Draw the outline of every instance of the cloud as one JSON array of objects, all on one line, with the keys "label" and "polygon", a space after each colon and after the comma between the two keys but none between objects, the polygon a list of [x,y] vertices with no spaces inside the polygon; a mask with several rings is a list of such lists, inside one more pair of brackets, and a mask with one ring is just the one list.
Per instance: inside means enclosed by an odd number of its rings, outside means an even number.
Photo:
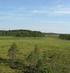
[{"label": "cloud", "polygon": [[33,10],[32,13],[37,14],[47,14],[49,12],[45,10]]},{"label": "cloud", "polygon": [[38,10],[33,10],[32,13],[35,14],[43,15],[47,15],[54,16],[52,15],[56,16],[60,15],[61,16],[66,15],[70,15],[70,7],[66,7],[62,5],[58,4],[60,5],[58,5],[55,7],[51,7],[44,9],[38,9],[40,10],[36,9]]},{"label": "cloud", "polygon": [[57,7],[53,9],[53,13],[59,15],[57,14],[62,15],[70,15],[70,7],[66,7],[62,5],[58,5]]},{"label": "cloud", "polygon": [[54,11],[54,14],[66,15],[70,15],[70,10],[57,10],[59,11]]},{"label": "cloud", "polygon": [[[24,17],[37,16],[57,16],[70,15],[70,7],[67,7],[61,4],[58,4],[58,5],[51,7],[52,6],[48,7],[45,6],[41,8],[36,9],[38,8],[34,9],[36,8],[33,9],[25,7],[19,7],[11,10],[5,11],[1,11],[0,14],[1,18],[2,16],[5,17],[3,16],[7,17],[5,16],[10,17]],[[60,1],[62,0],[57,0]]]}]

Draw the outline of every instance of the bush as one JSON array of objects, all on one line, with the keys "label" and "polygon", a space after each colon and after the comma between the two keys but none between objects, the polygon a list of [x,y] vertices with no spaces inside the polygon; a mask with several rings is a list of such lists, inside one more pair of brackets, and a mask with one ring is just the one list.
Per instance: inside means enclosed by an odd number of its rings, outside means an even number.
[{"label": "bush", "polygon": [[9,64],[11,68],[15,68],[17,66],[15,65],[16,59],[16,50],[17,52],[16,48],[16,44],[14,43],[13,43],[8,51],[9,60]]},{"label": "bush", "polygon": [[61,39],[70,40],[70,34],[60,34],[59,37]]}]

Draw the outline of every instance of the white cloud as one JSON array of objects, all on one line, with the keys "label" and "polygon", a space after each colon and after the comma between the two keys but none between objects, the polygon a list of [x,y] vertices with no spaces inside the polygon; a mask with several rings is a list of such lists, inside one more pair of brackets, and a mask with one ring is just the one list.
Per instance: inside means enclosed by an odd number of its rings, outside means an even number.
[{"label": "white cloud", "polygon": [[49,12],[45,10],[33,10],[32,13],[37,14],[47,14]]},{"label": "white cloud", "polygon": [[[59,5],[51,7],[46,7],[38,9],[29,9],[24,7],[20,7],[15,9],[11,11],[0,12],[1,17],[3,14],[3,17],[6,16],[4,17],[9,16],[11,17],[12,15],[14,18],[14,16],[18,17],[16,16],[20,17],[18,16],[22,17],[26,17],[29,16],[27,17],[35,15],[39,16],[37,15],[48,16],[57,16],[70,15],[70,7],[67,7],[61,4],[57,4]],[[60,1],[62,0],[58,0]]]},{"label": "white cloud", "polygon": [[70,15],[70,10],[66,11],[68,10],[57,10],[59,11],[54,11],[54,14],[66,15]]},{"label": "white cloud", "polygon": [[45,15],[49,15],[53,16],[54,14],[55,16],[62,15],[60,16],[65,15],[70,15],[70,7],[66,7],[62,5],[58,4],[60,5],[58,5],[55,7],[51,7],[47,9],[48,8],[44,9],[38,9],[40,10],[36,9],[38,10],[33,10],[32,13],[35,14]]},{"label": "white cloud", "polygon": [[57,7],[53,9],[53,13],[59,15],[57,14],[62,15],[70,15],[70,7],[66,7],[62,5],[58,5]]}]

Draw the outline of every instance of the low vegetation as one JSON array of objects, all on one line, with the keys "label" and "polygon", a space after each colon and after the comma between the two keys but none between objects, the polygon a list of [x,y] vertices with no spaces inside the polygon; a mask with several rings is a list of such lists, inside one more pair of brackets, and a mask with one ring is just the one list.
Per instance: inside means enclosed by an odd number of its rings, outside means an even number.
[{"label": "low vegetation", "polygon": [[[52,34],[52,37],[51,34],[47,36],[46,35],[45,37],[46,33],[42,33],[37,31],[17,30],[18,31],[14,30],[12,31],[0,31],[0,72],[3,73],[70,73],[70,41],[68,41],[70,37],[70,35],[62,34],[61,35],[57,34]],[[61,39],[65,39],[66,40],[61,40]]]},{"label": "low vegetation", "polygon": [[0,72],[3,73],[70,73],[70,41],[64,40],[62,40],[57,37],[56,38],[54,37],[23,37],[25,38],[17,37],[12,37],[2,36],[4,37],[0,37]]},{"label": "low vegetation", "polygon": [[70,34],[60,34],[59,38],[61,39],[70,40]]}]

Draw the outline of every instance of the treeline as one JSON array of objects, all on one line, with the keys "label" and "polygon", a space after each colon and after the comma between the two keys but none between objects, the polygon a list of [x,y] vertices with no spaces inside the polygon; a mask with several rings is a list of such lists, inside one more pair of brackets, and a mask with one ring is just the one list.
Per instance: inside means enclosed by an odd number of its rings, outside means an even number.
[{"label": "treeline", "polygon": [[59,37],[61,39],[70,40],[70,34],[60,34]]},{"label": "treeline", "polygon": [[41,37],[45,36],[44,33],[40,32],[41,31],[37,31],[25,30],[9,30],[5,31],[0,31],[0,36],[10,36],[23,37]]}]

